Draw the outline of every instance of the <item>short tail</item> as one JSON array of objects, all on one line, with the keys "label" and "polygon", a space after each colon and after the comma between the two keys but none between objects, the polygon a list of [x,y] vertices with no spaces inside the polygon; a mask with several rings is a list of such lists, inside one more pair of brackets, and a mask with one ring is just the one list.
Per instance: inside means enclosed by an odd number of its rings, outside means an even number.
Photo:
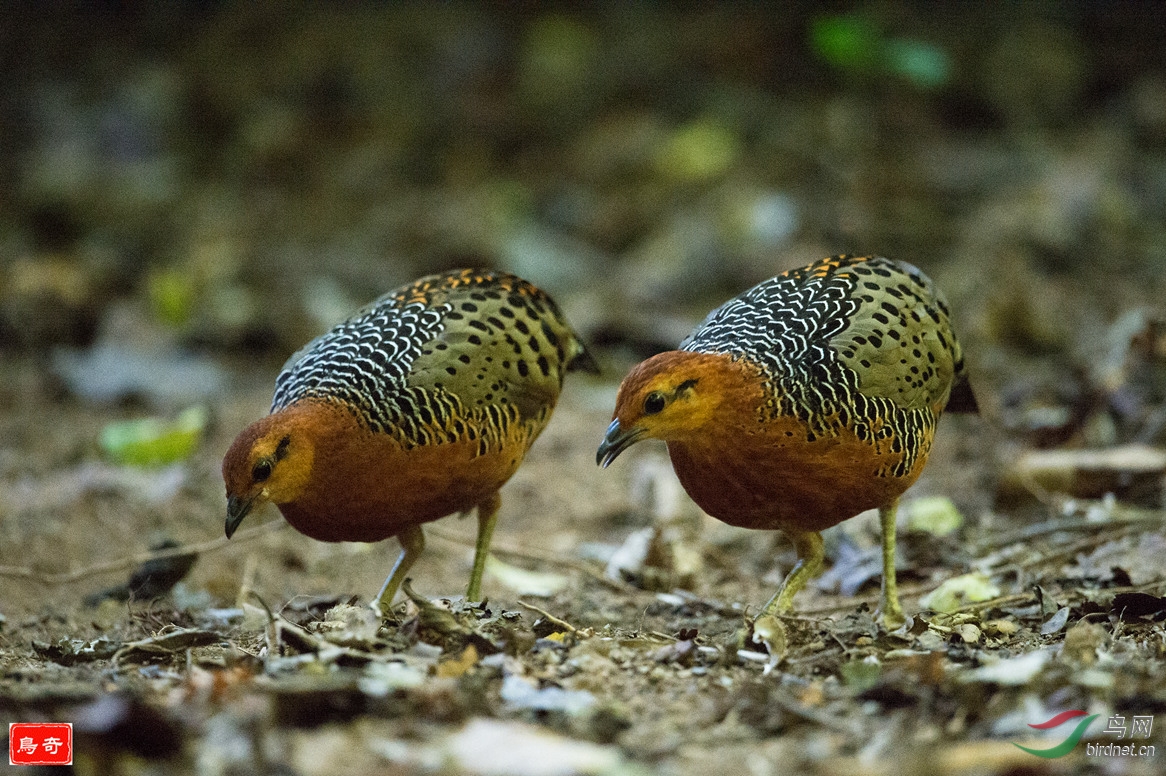
[{"label": "short tail", "polygon": [[960,375],[953,386],[945,410],[947,412],[974,414],[979,414],[978,403],[970,383],[965,375]]},{"label": "short tail", "polygon": [[567,372],[573,372],[580,371],[597,375],[601,373],[600,369],[597,362],[588,349],[580,343],[581,351],[575,355],[567,366]]}]

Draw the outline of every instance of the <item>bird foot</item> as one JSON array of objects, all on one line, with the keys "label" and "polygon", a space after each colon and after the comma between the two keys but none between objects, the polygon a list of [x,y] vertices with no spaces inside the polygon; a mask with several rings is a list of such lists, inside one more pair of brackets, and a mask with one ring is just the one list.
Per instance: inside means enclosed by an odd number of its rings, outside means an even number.
[{"label": "bird foot", "polygon": [[882,610],[881,608],[877,615],[877,620],[887,632],[893,632],[898,631],[910,625],[914,622],[900,610]]},{"label": "bird foot", "polygon": [[788,636],[786,627],[778,618],[771,614],[764,614],[753,621],[753,634],[752,639],[754,643],[763,644],[771,657],[764,669],[765,674],[769,673],[784,659],[788,646]]}]

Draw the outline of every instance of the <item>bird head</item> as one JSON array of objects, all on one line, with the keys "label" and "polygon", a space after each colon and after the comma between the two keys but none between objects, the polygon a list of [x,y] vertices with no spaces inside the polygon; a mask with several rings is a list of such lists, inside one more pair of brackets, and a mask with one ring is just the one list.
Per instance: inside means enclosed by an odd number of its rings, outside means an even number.
[{"label": "bird head", "polygon": [[278,504],[294,501],[305,489],[310,477],[314,455],[313,434],[295,411],[283,410],[254,422],[238,435],[224,457],[222,468],[228,503],[225,534],[229,539],[243,519],[252,511],[267,502]]},{"label": "bird head", "polygon": [[701,434],[716,417],[718,409],[729,395],[740,390],[743,383],[740,366],[728,356],[668,350],[639,364],[626,376],[619,389],[613,419],[597,452],[597,463],[605,468],[621,453],[637,441],[650,438],[671,442],[685,441]]}]

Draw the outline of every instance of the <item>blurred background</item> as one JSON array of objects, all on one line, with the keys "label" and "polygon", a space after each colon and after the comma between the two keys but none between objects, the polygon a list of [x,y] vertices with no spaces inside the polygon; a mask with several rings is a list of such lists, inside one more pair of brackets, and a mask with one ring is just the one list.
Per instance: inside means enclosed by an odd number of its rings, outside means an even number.
[{"label": "blurred background", "polygon": [[[973,444],[983,477],[957,496],[967,506],[1005,506],[1025,488],[997,488],[993,457],[1008,449],[1160,442],[1166,430],[1162,304],[1166,274],[1166,47],[1156,4],[1079,2],[987,4],[870,3],[227,3],[172,0],[154,3],[7,3],[0,26],[0,374],[0,511],[11,552],[47,530],[45,552],[62,540],[72,507],[52,473],[94,459],[162,465],[200,450],[203,478],[189,516],[206,536],[218,523],[217,459],[235,431],[264,410],[278,365],[304,342],[379,294],[432,270],[486,264],[519,273],[550,291],[605,363],[609,385],[588,403],[597,416],[609,411],[613,384],[633,361],[676,344],[713,305],[782,270],[839,252],[879,253],[924,267],[950,297],[987,420]],[[71,468],[69,494],[124,486],[121,476]],[[602,427],[573,441],[592,450]],[[140,529],[112,520],[128,538]]]},{"label": "blurred background", "polygon": [[994,347],[1037,354],[1069,349],[1127,309],[1161,298],[1166,243],[1166,46],[1152,3],[1018,3],[989,7],[919,2],[726,4],[215,3],[170,1],[158,3],[11,3],[3,10],[0,121],[0,348],[28,352],[95,342],[111,308],[128,301],[187,345],[212,352],[285,352],[385,290],[432,270],[469,263],[505,266],[566,298],[579,327],[599,340],[669,345],[687,330],[688,318],[774,272],[835,252],[876,252],[917,263],[937,277],[953,299],[982,368],[994,368]]}]

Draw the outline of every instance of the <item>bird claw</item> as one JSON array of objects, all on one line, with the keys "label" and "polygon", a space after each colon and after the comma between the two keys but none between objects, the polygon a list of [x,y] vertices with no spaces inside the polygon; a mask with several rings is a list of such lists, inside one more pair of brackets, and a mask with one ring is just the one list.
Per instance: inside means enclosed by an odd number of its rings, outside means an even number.
[{"label": "bird claw", "polygon": [[889,633],[899,635],[905,635],[913,627],[914,623],[913,618],[904,614],[902,611],[882,612],[880,611],[877,615],[877,619],[880,625]]},{"label": "bird claw", "polygon": [[772,614],[764,614],[756,619],[753,623],[753,631],[752,642],[759,644],[763,644],[770,655],[770,659],[762,672],[767,675],[784,659],[788,645],[788,637],[785,625]]}]

